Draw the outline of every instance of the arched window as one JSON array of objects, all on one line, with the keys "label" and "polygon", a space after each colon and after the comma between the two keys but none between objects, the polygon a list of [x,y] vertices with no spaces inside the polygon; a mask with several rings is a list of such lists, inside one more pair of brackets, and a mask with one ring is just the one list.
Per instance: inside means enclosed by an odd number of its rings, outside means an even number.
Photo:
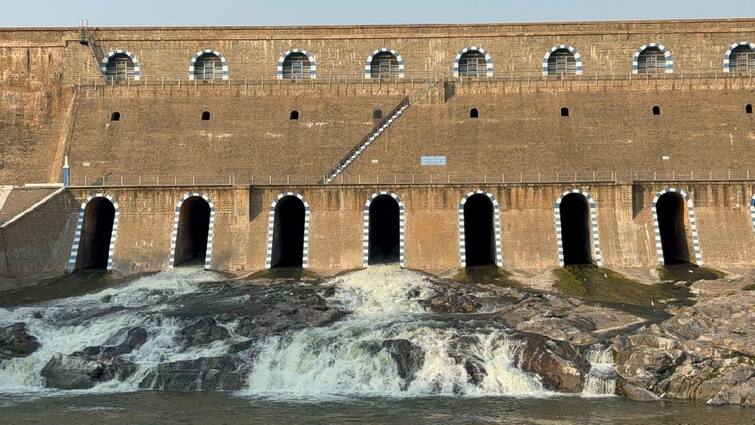
[{"label": "arched window", "polygon": [[729,66],[730,72],[738,73],[755,71],[755,50],[748,44],[742,44],[733,49],[729,57]]},{"label": "arched window", "polygon": [[137,79],[135,72],[136,66],[132,57],[125,53],[115,53],[105,59],[104,73],[106,80],[109,82],[120,82]]},{"label": "arched window", "polygon": [[116,112],[118,111],[111,113],[111,121],[116,122],[116,121],[120,121],[121,116],[120,112]]},{"label": "arched window", "polygon": [[469,116],[470,114],[470,118],[479,118],[479,110],[476,108],[472,108],[470,111]]},{"label": "arched window", "polygon": [[291,52],[284,58],[282,65],[282,78],[294,80],[301,79],[307,79],[311,78],[312,63],[307,55],[302,52]]},{"label": "arched window", "polygon": [[290,120],[299,120],[299,111],[295,110],[294,110],[290,112]]},{"label": "arched window", "polygon": [[664,52],[657,47],[648,47],[641,51],[637,59],[637,68],[638,74],[661,74],[666,72],[666,58]]},{"label": "arched window", "polygon": [[753,112],[753,106],[752,104],[749,104],[745,105],[745,113],[748,114],[752,114]]},{"label": "arched window", "polygon": [[661,110],[660,106],[653,106],[652,109],[652,114],[655,115],[661,115]]},{"label": "arched window", "polygon": [[559,48],[551,53],[547,61],[547,75],[573,75],[577,73],[577,61],[575,55],[567,48]]},{"label": "arched window", "polygon": [[570,113],[569,108],[565,107],[562,107],[560,111],[561,118],[562,117],[569,117]]},{"label": "arched window", "polygon": [[224,79],[224,75],[223,64],[220,56],[213,52],[206,52],[199,56],[194,63],[193,73],[195,80],[204,81],[220,80]]},{"label": "arched window", "polygon": [[461,55],[459,61],[458,72],[460,77],[483,77],[487,75],[487,63],[486,56],[478,50],[469,50]]},{"label": "arched window", "polygon": [[382,120],[383,116],[383,113],[381,109],[375,109],[372,114],[372,119],[375,120]]},{"label": "arched window", "polygon": [[400,78],[400,66],[399,61],[395,54],[390,51],[383,51],[372,56],[370,71],[370,78],[377,79]]},{"label": "arched window", "polygon": [[209,111],[203,111],[201,115],[201,119],[202,121],[206,121],[210,120],[211,115]]}]

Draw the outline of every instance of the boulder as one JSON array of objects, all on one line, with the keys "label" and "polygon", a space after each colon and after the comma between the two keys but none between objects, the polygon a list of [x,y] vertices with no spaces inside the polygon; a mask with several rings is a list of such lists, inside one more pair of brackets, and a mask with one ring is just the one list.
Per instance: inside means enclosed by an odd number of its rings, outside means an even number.
[{"label": "boulder", "polygon": [[41,371],[41,376],[45,378],[45,387],[64,389],[89,389],[100,383],[115,379],[122,381],[132,375],[138,367],[132,363],[118,359],[108,362],[93,360],[80,354],[68,355],[56,352],[51,359]]},{"label": "boulder", "polygon": [[579,350],[568,342],[554,340],[538,334],[522,334],[522,345],[516,350],[517,363],[522,370],[536,374],[540,377],[545,388],[554,391],[569,393],[581,393],[584,386],[585,375],[590,369],[590,364]]},{"label": "boulder", "polygon": [[[122,331],[117,335],[106,342],[106,345],[100,346],[87,347],[80,352],[75,354],[82,354],[86,357],[93,358],[99,360],[112,360],[114,357],[130,353],[137,348],[143,345],[148,340],[148,334],[145,328],[138,327]],[[118,339],[122,339],[120,343],[114,344]]]},{"label": "boulder", "polygon": [[29,335],[26,324],[20,322],[9,326],[0,328],[0,360],[16,357],[24,357],[28,356],[37,350],[40,346],[38,340],[33,336]]},{"label": "boulder", "polygon": [[249,371],[244,368],[245,362],[235,355],[217,357],[211,357],[160,364],[155,371],[150,372],[139,384],[139,388],[182,392],[203,391],[230,391],[239,390],[245,387]]},{"label": "boulder", "polygon": [[209,344],[215,341],[227,339],[229,337],[229,333],[227,329],[219,324],[213,317],[205,317],[180,330],[179,335],[185,345],[190,347],[193,346]]},{"label": "boulder", "polygon": [[752,277],[747,277],[734,281],[695,282],[692,287],[699,295],[698,304],[676,308],[672,317],[660,323],[639,328],[630,335],[621,335],[614,338],[613,347],[617,378],[617,392],[633,399],[652,399],[648,393],[660,398],[683,400],[698,400],[717,405],[724,404],[752,405],[755,401],[755,330],[751,327],[755,320],[755,293],[741,289]]},{"label": "boulder", "polygon": [[480,360],[476,359],[469,358],[464,360],[464,368],[467,373],[469,382],[475,385],[480,385],[484,380],[487,375],[487,372],[483,364]]},{"label": "boulder", "polygon": [[131,352],[145,343],[148,338],[147,330],[139,327],[122,330],[107,342],[112,344],[120,340],[117,345],[108,345],[87,347],[82,350],[68,355],[56,352],[51,359],[42,370],[41,374],[45,379],[45,386],[53,388],[66,389],[89,389],[100,383],[115,379],[121,381],[126,379],[135,373],[138,367],[134,363],[124,360],[120,356]]},{"label": "boulder", "polygon": [[425,360],[425,350],[409,341],[404,339],[396,339],[394,340],[387,340],[383,341],[382,346],[390,355],[397,367],[398,374],[404,381],[401,389],[405,391],[415,378],[418,371],[423,367]]},{"label": "boulder", "polygon": [[426,300],[422,301],[423,305],[435,313],[474,313],[483,306],[476,297],[469,295],[454,294],[448,295],[443,294],[431,297]]}]

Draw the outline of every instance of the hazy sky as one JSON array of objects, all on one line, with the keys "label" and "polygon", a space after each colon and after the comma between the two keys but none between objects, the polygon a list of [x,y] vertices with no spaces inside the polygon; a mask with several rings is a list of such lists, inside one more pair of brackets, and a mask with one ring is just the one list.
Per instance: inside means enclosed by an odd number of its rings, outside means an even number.
[{"label": "hazy sky", "polygon": [[394,23],[449,23],[561,21],[736,17],[754,17],[755,11],[753,0],[571,0],[567,1],[545,0],[393,0],[372,1],[356,0],[229,0],[112,0],[2,0],[0,11],[0,26],[77,26],[81,18],[88,18],[90,26],[266,25],[361,24]]}]

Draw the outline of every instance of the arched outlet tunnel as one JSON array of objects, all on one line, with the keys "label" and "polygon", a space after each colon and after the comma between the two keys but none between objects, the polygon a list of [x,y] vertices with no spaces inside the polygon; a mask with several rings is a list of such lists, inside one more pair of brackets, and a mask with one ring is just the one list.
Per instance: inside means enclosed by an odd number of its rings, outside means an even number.
[{"label": "arched outlet tunnel", "polygon": [[110,245],[115,217],[115,208],[111,201],[103,197],[95,197],[86,205],[82,226],[80,244],[76,261],[75,269],[97,269],[106,270],[108,262]]},{"label": "arched outlet tunnel", "polygon": [[400,208],[397,200],[389,195],[380,195],[371,201],[369,209],[369,264],[376,264],[395,263],[400,261]]},{"label": "arched outlet tunnel", "polygon": [[559,208],[561,225],[564,265],[579,265],[594,264],[591,251],[590,222],[590,207],[587,199],[582,193],[572,193],[563,197],[560,203]]},{"label": "arched outlet tunnel", "polygon": [[465,245],[465,259],[467,267],[496,265],[496,252],[494,218],[494,206],[490,198],[484,194],[476,194],[468,197],[463,207],[464,217]]},{"label": "arched outlet tunnel", "polygon": [[204,262],[206,256],[209,228],[211,208],[207,201],[201,197],[197,196],[191,196],[182,203],[179,214],[178,230],[177,234],[174,259],[175,266]]},{"label": "arched outlet tunnel", "polygon": [[669,265],[691,263],[690,254],[687,238],[687,232],[685,224],[685,217],[687,213],[684,197],[680,193],[672,192],[668,192],[660,196],[656,204],[656,210],[663,254],[664,264]]},{"label": "arched outlet tunnel", "polygon": [[274,217],[271,268],[300,268],[303,264],[305,221],[305,206],[302,200],[295,196],[285,196],[277,202],[275,209]]}]

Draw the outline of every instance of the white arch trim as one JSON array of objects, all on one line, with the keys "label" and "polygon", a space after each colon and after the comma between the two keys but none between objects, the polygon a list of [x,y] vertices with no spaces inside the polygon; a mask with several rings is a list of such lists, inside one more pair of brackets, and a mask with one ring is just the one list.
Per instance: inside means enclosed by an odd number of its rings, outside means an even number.
[{"label": "white arch trim", "polygon": [[208,49],[203,49],[205,50],[200,50],[195,53],[190,60],[189,66],[188,75],[189,80],[195,80],[195,65],[197,60],[202,56],[206,54],[211,54],[216,56],[220,59],[222,68],[222,80],[229,80],[229,69],[227,61],[224,55],[220,51],[216,50]]},{"label": "white arch trim", "polygon": [[386,48],[382,48],[374,51],[365,59],[364,72],[364,79],[371,79],[371,71],[372,63],[374,56],[380,53],[388,52],[392,54],[397,59],[399,66],[399,73],[398,78],[405,78],[405,64],[403,59],[401,55],[398,51],[392,49]]},{"label": "white arch trim", "polygon": [[210,208],[210,213],[204,269],[209,271],[211,268],[212,252],[216,209],[214,204],[209,196],[203,193],[195,192],[189,192],[182,196],[175,206],[173,228],[171,239],[170,255],[168,268],[173,269],[175,265],[175,255],[181,207],[186,200],[193,197],[198,197],[204,199],[208,204]]},{"label": "white arch trim", "polygon": [[632,74],[639,74],[639,58],[642,52],[643,52],[649,48],[656,48],[660,50],[664,55],[665,59],[665,73],[669,73],[669,74],[674,72],[674,64],[672,55],[670,51],[663,44],[653,43],[648,43],[639,47],[635,52],[633,57],[632,68]]},{"label": "white arch trim", "polygon": [[290,55],[294,53],[301,53],[305,55],[308,59],[310,63],[310,79],[316,79],[316,62],[313,54],[305,50],[301,49],[292,49],[283,53],[280,57],[277,63],[276,73],[278,79],[283,79],[283,64],[286,58]]},{"label": "white arch trim", "polygon": [[728,49],[725,53],[723,63],[723,73],[730,73],[731,69],[730,58],[733,51],[735,48],[743,46],[747,46],[755,52],[755,43],[751,42],[743,41],[739,41],[741,42],[736,42],[730,45]]},{"label": "white arch trim", "polygon": [[703,259],[700,241],[698,233],[695,210],[693,200],[686,191],[675,188],[667,188],[657,193],[651,204],[653,219],[653,223],[655,235],[655,242],[658,261],[659,265],[665,265],[660,229],[657,211],[657,203],[661,196],[668,193],[677,193],[681,195],[686,202],[694,251],[695,261],[698,266],[703,266]]},{"label": "white arch trim", "polygon": [[580,194],[587,200],[590,214],[590,222],[591,230],[590,234],[591,240],[592,255],[596,265],[602,267],[603,263],[599,232],[598,209],[597,203],[588,192],[577,188],[563,192],[559,198],[554,202],[554,212],[558,257],[559,263],[562,268],[565,264],[562,228],[560,209],[562,200],[567,196],[573,194]]},{"label": "white arch trim", "polygon": [[478,194],[487,196],[492,204],[494,209],[493,223],[495,244],[495,258],[496,266],[503,267],[503,262],[501,238],[502,232],[501,225],[500,204],[491,193],[480,190],[476,190],[466,194],[459,204],[458,211],[459,249],[460,265],[462,268],[466,267],[466,239],[464,213],[464,207],[467,201],[470,197]]},{"label": "white arch trim", "polygon": [[75,233],[67,268],[69,272],[73,272],[75,269],[79,248],[80,248],[81,236],[86,208],[91,201],[98,198],[102,198],[108,200],[113,206],[115,211],[112,228],[109,247],[107,265],[106,269],[109,271],[113,269],[113,258],[117,235],[120,212],[119,205],[113,196],[103,193],[96,193],[87,197],[80,207]]},{"label": "white arch trim", "polygon": [[272,202],[269,210],[268,229],[267,233],[266,268],[269,269],[272,267],[272,257],[276,207],[281,200],[287,197],[296,197],[302,202],[305,211],[304,220],[303,252],[302,263],[302,268],[308,268],[309,241],[310,209],[309,205],[301,194],[292,192],[286,192],[278,195],[276,199]]},{"label": "white arch trim", "polygon": [[401,269],[406,267],[405,254],[405,205],[396,194],[386,191],[381,191],[372,194],[366,202],[363,212],[363,267],[368,267],[369,263],[369,239],[370,221],[369,216],[371,203],[378,197],[385,195],[392,197],[397,203],[399,207],[399,261]]},{"label": "white arch trim", "polygon": [[101,63],[101,71],[103,76],[106,75],[108,63],[114,56],[120,54],[124,54],[129,57],[132,61],[134,66],[133,71],[132,77],[134,81],[139,81],[141,74],[141,70],[139,62],[137,57],[131,52],[127,50],[116,49],[110,51],[102,58]]},{"label": "white arch trim", "polygon": [[548,64],[550,56],[555,52],[559,50],[568,50],[573,56],[575,60],[575,75],[582,75],[583,71],[583,66],[581,54],[579,53],[577,49],[570,45],[566,44],[562,44],[551,47],[549,51],[547,51],[544,57],[542,65],[542,72],[543,76],[548,76]]},{"label": "white arch trim", "polygon": [[453,74],[456,79],[460,76],[459,71],[459,66],[461,57],[466,53],[472,51],[472,52],[476,51],[484,55],[486,62],[486,77],[492,77],[494,72],[494,66],[493,61],[491,56],[485,49],[478,46],[470,46],[464,48],[458,52],[455,58],[453,66]]}]

